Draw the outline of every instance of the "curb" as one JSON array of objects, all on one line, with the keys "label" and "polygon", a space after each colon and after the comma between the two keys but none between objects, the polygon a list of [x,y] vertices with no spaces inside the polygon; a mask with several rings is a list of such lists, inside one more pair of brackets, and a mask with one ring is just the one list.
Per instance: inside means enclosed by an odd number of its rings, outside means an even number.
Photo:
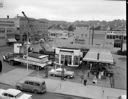
[{"label": "curb", "polygon": [[80,96],[67,94],[55,92],[49,92],[49,91],[47,92],[57,94],[70,96],[81,98],[86,99],[94,99],[92,98],[84,97]]}]

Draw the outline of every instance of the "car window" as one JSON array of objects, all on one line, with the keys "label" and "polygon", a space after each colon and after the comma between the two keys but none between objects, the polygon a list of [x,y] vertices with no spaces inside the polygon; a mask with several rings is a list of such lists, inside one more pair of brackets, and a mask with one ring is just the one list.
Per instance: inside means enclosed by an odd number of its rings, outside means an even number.
[{"label": "car window", "polygon": [[34,82],[29,81],[30,86],[31,85],[34,85]]},{"label": "car window", "polygon": [[40,86],[40,84],[35,82],[34,85],[36,86]]},{"label": "car window", "polygon": [[27,81],[24,82],[25,84],[29,84],[29,82]]},{"label": "car window", "polygon": [[45,82],[43,82],[42,85],[45,85]]},{"label": "car window", "polygon": [[15,97],[13,95],[9,94],[8,93],[8,97]]},{"label": "car window", "polygon": [[7,93],[3,93],[4,96],[8,96],[8,94]]}]

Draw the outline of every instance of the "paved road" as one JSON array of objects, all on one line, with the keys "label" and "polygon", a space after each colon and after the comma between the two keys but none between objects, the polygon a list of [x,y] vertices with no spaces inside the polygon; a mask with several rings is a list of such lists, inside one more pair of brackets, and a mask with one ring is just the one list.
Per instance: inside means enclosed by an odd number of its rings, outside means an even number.
[{"label": "paved road", "polygon": [[[46,92],[48,93],[42,94],[35,94],[29,93],[27,94],[32,94],[32,99],[90,99],[88,98],[83,98],[71,96],[58,94],[50,93]],[[1,84],[0,83],[0,88],[6,89],[11,88],[13,87],[7,85]]]}]

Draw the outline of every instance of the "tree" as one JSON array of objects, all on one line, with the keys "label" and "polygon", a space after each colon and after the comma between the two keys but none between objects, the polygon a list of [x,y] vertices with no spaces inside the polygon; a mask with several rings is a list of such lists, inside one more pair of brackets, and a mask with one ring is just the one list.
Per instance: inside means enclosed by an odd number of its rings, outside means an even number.
[{"label": "tree", "polygon": [[75,27],[72,25],[71,24],[68,28],[68,31],[74,31]]}]

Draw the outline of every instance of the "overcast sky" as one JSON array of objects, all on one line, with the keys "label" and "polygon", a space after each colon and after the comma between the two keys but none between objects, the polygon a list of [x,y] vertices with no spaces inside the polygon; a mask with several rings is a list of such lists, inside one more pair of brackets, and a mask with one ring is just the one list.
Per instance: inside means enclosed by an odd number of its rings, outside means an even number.
[{"label": "overcast sky", "polygon": [[82,20],[107,20],[107,21],[115,19],[126,19],[126,2],[124,1],[115,1],[97,0],[0,0],[4,2],[4,7],[2,8],[0,8],[0,18],[6,17],[6,15],[9,15],[11,17],[15,17],[18,13],[18,15],[22,15],[21,11],[23,11],[25,12],[27,16],[34,18],[45,18],[51,20],[63,20],[73,22],[71,21]]}]

